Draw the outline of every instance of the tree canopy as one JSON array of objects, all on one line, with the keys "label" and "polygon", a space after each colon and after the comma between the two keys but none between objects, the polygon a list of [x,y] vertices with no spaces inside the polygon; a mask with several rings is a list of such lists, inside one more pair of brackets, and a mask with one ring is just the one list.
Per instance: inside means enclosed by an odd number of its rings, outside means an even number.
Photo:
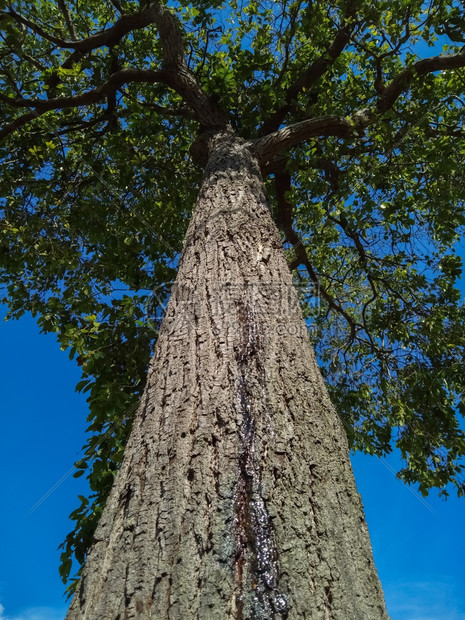
[{"label": "tree canopy", "polygon": [[0,156],[1,160],[0,283],[11,318],[30,310],[45,332],[56,332],[61,347],[82,367],[82,380],[76,388],[89,394],[89,437],[76,475],[88,474],[92,493],[71,516],[78,523],[64,543],[62,577],[68,578],[73,553],[82,562],[121,458],[183,242],[204,165],[198,134],[226,122],[259,153],[273,214],[280,229],[324,376],[353,448],[382,456],[397,446],[405,463],[398,476],[425,494],[435,486],[445,495],[452,484],[463,495],[465,439],[459,420],[464,413],[464,308],[457,285],[462,267],[456,246],[465,226],[464,130],[465,12],[458,1],[378,0],[207,2],[202,0],[157,2],[50,0],[0,1]]}]

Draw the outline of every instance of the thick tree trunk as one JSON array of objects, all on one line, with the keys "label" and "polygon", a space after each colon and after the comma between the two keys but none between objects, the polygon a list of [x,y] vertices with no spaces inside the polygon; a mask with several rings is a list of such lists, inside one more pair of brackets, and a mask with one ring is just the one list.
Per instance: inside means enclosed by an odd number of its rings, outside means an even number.
[{"label": "thick tree trunk", "polygon": [[345,433],[330,402],[314,358],[278,233],[269,212],[257,163],[244,145],[227,133],[212,139],[209,161],[179,267],[179,272],[151,363],[143,402],[136,418],[123,463],[99,524],[79,588],[69,611],[67,619],[112,620],[127,618],[223,620],[227,618],[266,620],[274,618],[329,620],[375,620],[388,618],[373,561],[369,537],[351,469]]}]

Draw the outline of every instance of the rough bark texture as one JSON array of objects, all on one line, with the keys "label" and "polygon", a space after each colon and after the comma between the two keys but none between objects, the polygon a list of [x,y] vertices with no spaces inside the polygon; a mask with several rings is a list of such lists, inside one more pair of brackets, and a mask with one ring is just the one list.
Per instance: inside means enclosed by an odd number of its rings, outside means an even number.
[{"label": "rough bark texture", "polygon": [[345,433],[330,402],[315,360],[276,228],[270,216],[257,163],[246,146],[227,133],[212,139],[208,166],[183,251],[177,279],[149,371],[145,394],[126,451],[126,455],[95,536],[79,588],[66,619],[120,620],[124,618],[179,619],[250,619],[375,620],[388,618],[372,557],[368,533],[351,469]]}]

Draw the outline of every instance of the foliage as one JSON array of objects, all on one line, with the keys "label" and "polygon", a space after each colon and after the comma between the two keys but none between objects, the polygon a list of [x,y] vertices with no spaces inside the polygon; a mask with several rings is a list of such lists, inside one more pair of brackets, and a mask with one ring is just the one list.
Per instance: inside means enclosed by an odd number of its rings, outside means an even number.
[{"label": "foliage", "polygon": [[[250,141],[306,119],[334,116],[350,121],[355,133],[345,138],[329,131],[320,136],[304,137],[264,172],[273,210],[299,283],[310,283],[319,289],[319,305],[308,299],[304,306],[322,368],[353,448],[381,455],[399,447],[405,464],[399,475],[425,493],[435,486],[445,495],[451,482],[462,495],[465,489],[461,459],[465,452],[465,438],[458,421],[463,413],[464,309],[456,283],[463,270],[456,246],[465,225],[464,133],[463,124],[465,65],[461,50],[465,14],[458,2],[348,0],[229,3],[178,0],[167,4],[182,26],[186,66],[197,84],[243,138]],[[162,22],[149,19],[154,2],[3,0],[0,4],[0,137],[1,164],[0,279],[11,318],[31,310],[44,332],[56,332],[60,344],[82,368],[83,378],[76,388],[89,394],[89,440],[75,475],[88,474],[92,495],[72,515],[77,527],[65,540],[61,576],[69,578],[72,553],[81,564],[121,458],[133,413],[144,385],[145,373],[203,170],[189,155],[189,149],[206,120],[181,88],[164,83],[159,69],[168,66]],[[86,51],[75,42],[106,31],[129,16],[149,15],[117,37]],[[457,60],[419,65],[418,58],[437,57],[440,51]],[[134,69],[146,72],[116,84],[116,78]],[[390,84],[400,85],[392,102]]]}]

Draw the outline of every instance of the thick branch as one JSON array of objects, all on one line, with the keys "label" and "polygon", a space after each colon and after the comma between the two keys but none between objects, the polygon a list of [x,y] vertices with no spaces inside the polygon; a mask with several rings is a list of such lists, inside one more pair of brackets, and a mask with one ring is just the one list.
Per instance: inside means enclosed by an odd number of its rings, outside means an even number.
[{"label": "thick branch", "polygon": [[80,53],[76,56],[76,60],[82,55],[102,46],[106,46],[111,47],[118,43],[125,35],[134,30],[143,28],[155,22],[154,8],[157,7],[157,3],[151,3],[144,9],[137,13],[123,15],[113,26],[85,39],[68,41],[47,33],[42,27],[21,15],[13,9],[11,9],[0,14],[13,17],[17,22],[22,24],[46,40],[64,49],[73,49]]},{"label": "thick branch", "polygon": [[157,27],[162,47],[163,59],[163,65],[166,67],[184,70],[186,68],[184,46],[181,28],[178,20],[172,12],[168,8],[157,3],[150,4],[153,20]]},{"label": "thick branch", "polygon": [[106,82],[97,88],[78,94],[69,96],[46,99],[14,99],[4,95],[0,94],[0,100],[12,107],[19,108],[30,108],[40,111],[48,111],[54,109],[61,109],[92,104],[113,93],[126,83],[133,82],[161,82],[167,84],[171,84],[172,80],[169,72],[140,69],[124,69],[112,74]]},{"label": "thick branch", "polygon": [[319,118],[306,120],[281,129],[266,136],[258,139],[250,143],[250,147],[256,154],[262,167],[266,169],[275,158],[283,151],[297,145],[306,140],[319,136],[332,136],[349,138],[357,135],[356,127],[352,121],[342,118],[334,116],[328,116]]},{"label": "thick branch", "polygon": [[465,54],[460,53],[454,55],[436,56],[421,60],[407,68],[396,77],[392,81],[384,90],[376,106],[376,114],[382,114],[389,110],[394,104],[400,95],[409,88],[411,82],[416,75],[423,75],[437,71],[455,69],[465,67]]},{"label": "thick branch", "polygon": [[[47,33],[41,27],[20,15],[12,9],[2,15],[9,15],[47,40],[62,48],[75,49],[61,66],[68,69],[83,55],[99,47],[105,46],[112,47],[131,31],[145,27],[151,23],[156,24],[161,44],[163,60],[161,72],[151,72],[159,76],[163,75],[162,79],[129,79],[129,81],[161,81],[172,87],[184,100],[195,113],[197,120],[205,127],[224,127],[227,123],[227,119],[216,104],[205,94],[188,69],[185,61],[183,37],[179,21],[169,9],[157,2],[151,2],[141,11],[135,14],[123,14],[113,26],[85,39],[77,41],[65,41]],[[1,100],[14,107],[32,107],[37,110],[52,109],[90,103],[100,99],[102,89],[106,90],[106,94],[115,90],[112,86],[118,82],[117,75],[122,79],[123,75],[119,72],[112,75],[104,86],[84,94],[62,99],[52,99],[48,102],[13,101],[3,96]],[[127,81],[123,80],[118,83],[117,88]],[[125,70],[137,72],[141,70]],[[8,135],[2,132],[0,135]]]},{"label": "thick branch", "polygon": [[0,140],[31,120],[51,110],[69,108],[92,104],[97,102],[107,97],[118,90],[123,85],[130,82],[162,82],[169,85],[171,82],[171,77],[167,71],[159,71],[136,69],[124,69],[113,74],[103,85],[95,89],[79,94],[65,97],[61,97],[45,100],[14,99],[0,94],[0,100],[13,107],[20,108],[28,108],[32,111],[15,119],[0,131]]},{"label": "thick branch", "polygon": [[451,70],[465,67],[465,53],[451,55],[437,56],[421,60],[414,64],[406,68],[385,87],[381,91],[380,96],[377,102],[373,107],[360,110],[355,113],[352,117],[355,130],[360,134],[363,134],[364,129],[375,122],[378,118],[392,108],[399,97],[408,90],[412,81],[416,75],[424,75],[438,71]]},{"label": "thick branch", "polygon": [[404,70],[385,87],[376,105],[372,107],[357,111],[350,119],[332,116],[306,120],[281,129],[250,143],[250,148],[257,154],[262,170],[270,170],[276,167],[274,163],[283,151],[311,138],[319,136],[334,136],[346,138],[363,134],[364,129],[375,122],[378,118],[392,107],[400,95],[409,88],[411,82],[415,75],[424,75],[435,71],[457,69],[465,66],[465,53],[446,56],[438,56],[421,60]]},{"label": "thick branch", "polygon": [[29,20],[18,13],[13,9],[11,7],[9,11],[0,11],[0,20],[10,17],[14,19],[18,23],[28,28],[37,34],[42,38],[62,48],[73,48],[75,43],[65,41],[62,39],[48,33],[39,25]]},{"label": "thick branch", "polygon": [[172,86],[184,100],[194,111],[200,123],[206,127],[226,127],[227,119],[220,109],[205,93],[201,88],[193,75],[188,68],[185,59],[184,43],[180,24],[178,19],[168,8],[157,3],[151,3],[151,13],[158,30],[162,47],[163,63],[163,68],[169,71],[173,78]]},{"label": "thick branch", "polygon": [[308,89],[315,84],[334,63],[341,54],[346,46],[349,42],[356,25],[355,15],[359,4],[358,0],[351,0],[348,4],[344,16],[344,24],[337,33],[332,43],[319,58],[314,61],[298,78],[295,82],[288,87],[285,98],[285,103],[281,108],[277,110],[264,122],[260,132],[261,135],[266,135],[277,130],[280,126],[286,115],[290,111],[292,104],[303,89]]}]

